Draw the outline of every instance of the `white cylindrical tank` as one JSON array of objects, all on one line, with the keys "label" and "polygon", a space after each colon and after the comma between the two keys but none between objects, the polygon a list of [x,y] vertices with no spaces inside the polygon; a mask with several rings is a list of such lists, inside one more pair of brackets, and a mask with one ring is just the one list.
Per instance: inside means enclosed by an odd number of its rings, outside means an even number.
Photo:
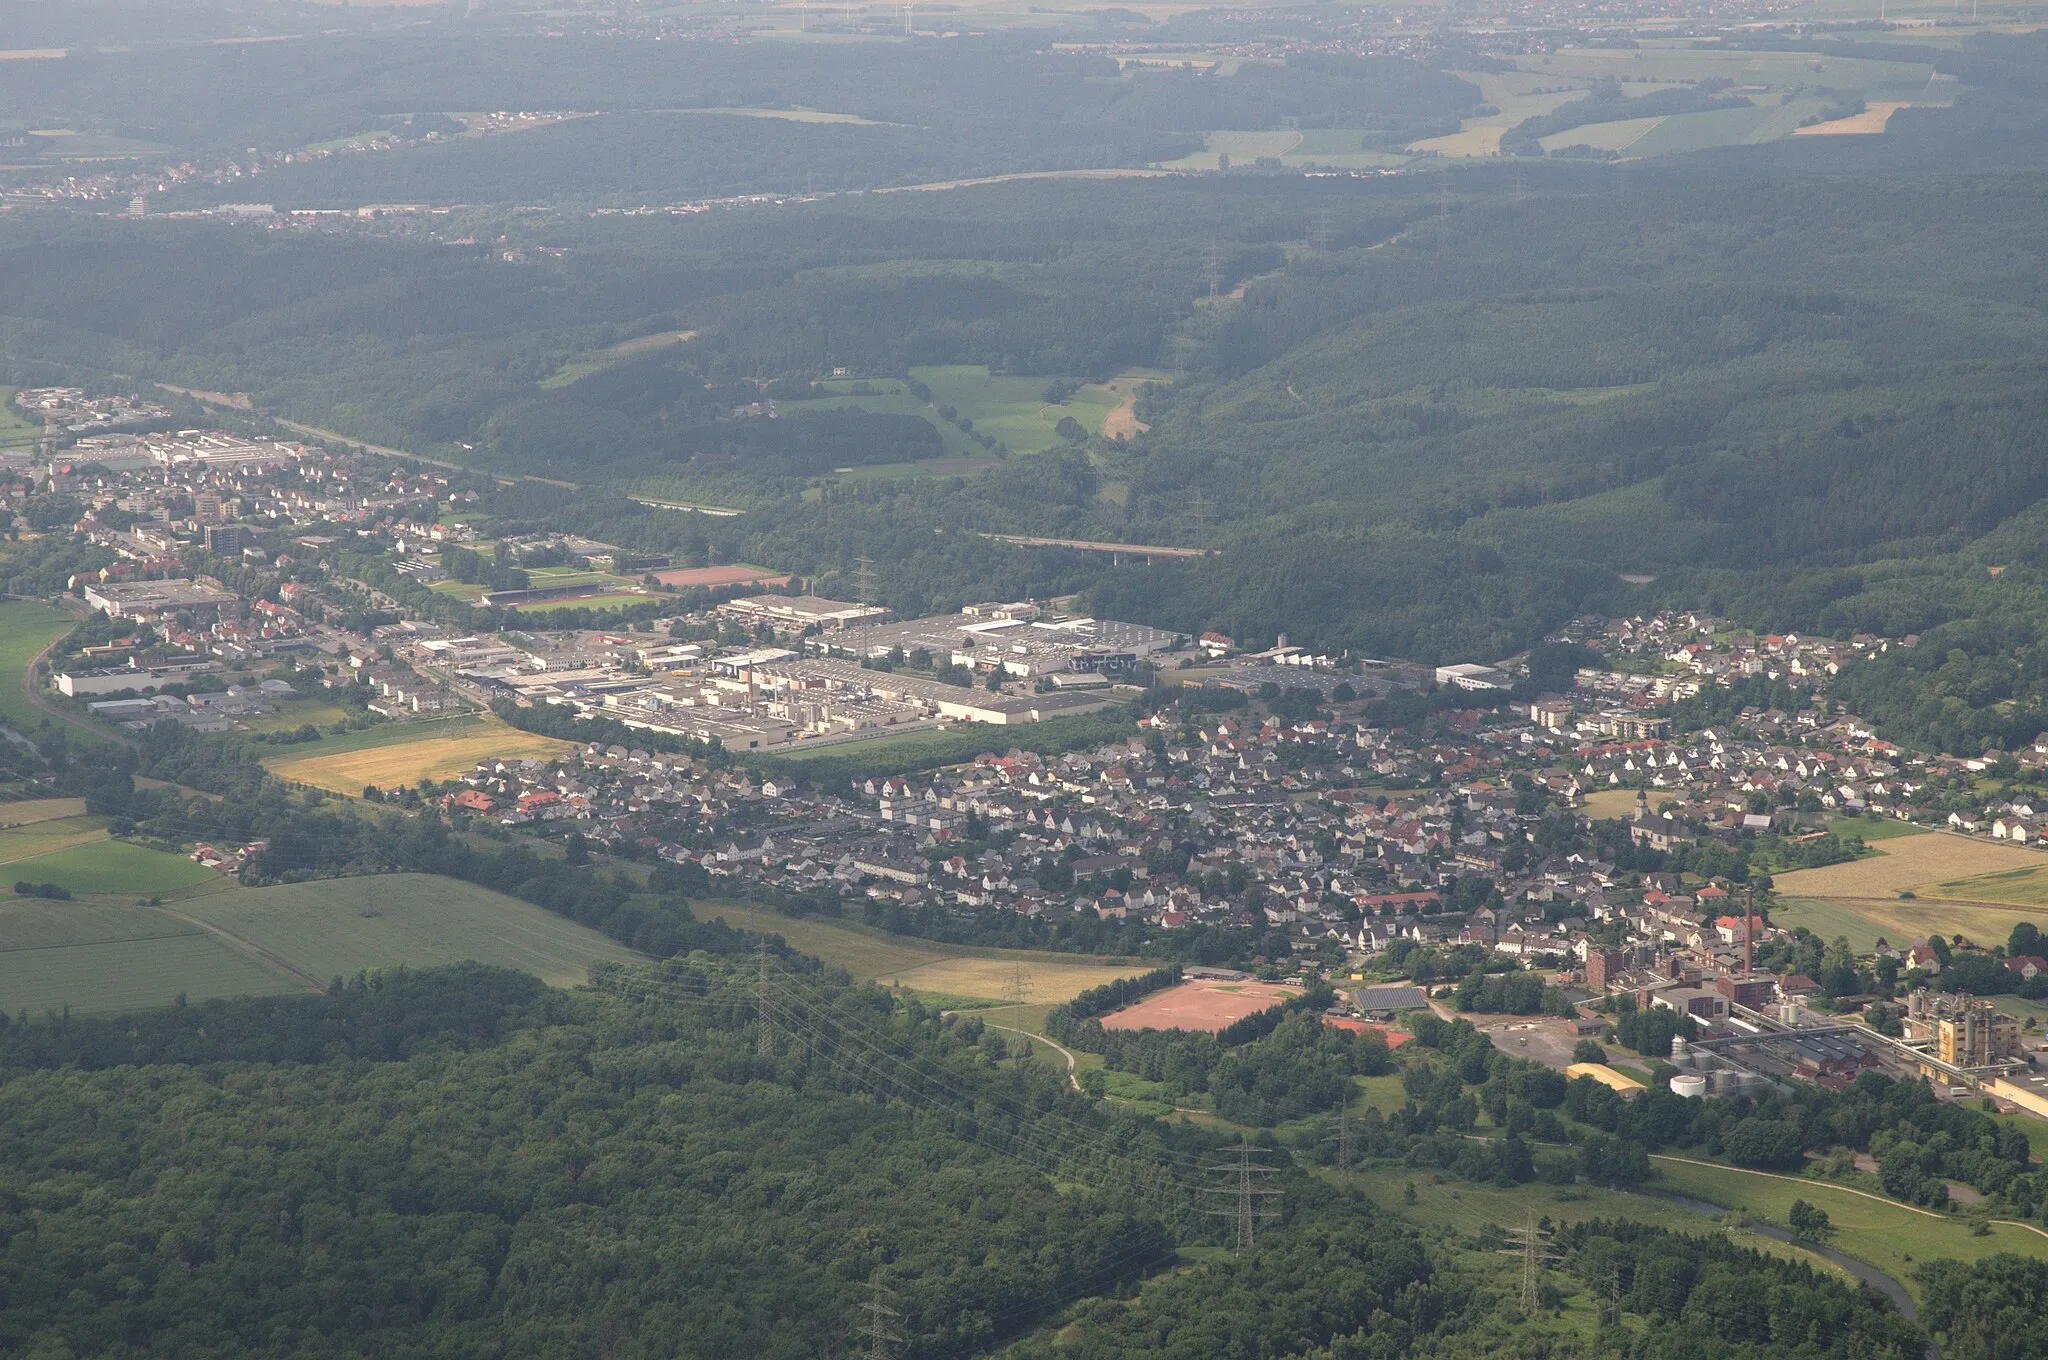
[{"label": "white cylindrical tank", "polygon": [[1691,1073],[1681,1073],[1670,1078],[1669,1088],[1673,1094],[1685,1098],[1701,1098],[1705,1096],[1708,1082],[1703,1075]]}]

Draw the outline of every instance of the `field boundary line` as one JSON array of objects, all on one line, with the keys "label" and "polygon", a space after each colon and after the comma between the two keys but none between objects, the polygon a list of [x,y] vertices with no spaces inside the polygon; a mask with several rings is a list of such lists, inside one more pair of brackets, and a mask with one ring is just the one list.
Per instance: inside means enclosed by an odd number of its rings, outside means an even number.
[{"label": "field boundary line", "polygon": [[236,949],[282,970],[291,978],[302,982],[313,992],[325,995],[327,988],[326,983],[276,955],[223,928],[167,907],[159,907],[154,909],[216,937]]},{"label": "field boundary line", "polygon": [[[1652,1161],[1666,1161],[1825,1188],[1865,1198],[1884,1205],[1946,1222],[1959,1222],[1963,1221],[1952,1216],[1887,1198],[1864,1190],[1812,1179],[1719,1164],[1665,1154],[1648,1154]],[[2014,1220],[1991,1219],[1982,1221],[2028,1230],[2048,1239],[2048,1231],[2031,1224]]]},{"label": "field boundary line", "polygon": [[24,862],[62,851],[100,842],[111,838],[110,834],[102,827],[96,834],[84,835],[77,839],[71,840],[37,849],[33,853],[13,856],[12,858],[0,858],[0,866]]}]

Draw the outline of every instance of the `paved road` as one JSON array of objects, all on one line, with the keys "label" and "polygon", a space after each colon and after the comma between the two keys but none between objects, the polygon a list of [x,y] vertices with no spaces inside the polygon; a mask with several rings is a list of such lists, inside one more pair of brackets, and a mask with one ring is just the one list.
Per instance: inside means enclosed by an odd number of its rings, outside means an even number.
[{"label": "paved road", "polygon": [[[68,635],[67,631],[38,652],[24,669],[21,681],[24,696],[30,704],[47,714],[55,721],[79,733],[96,739],[130,746],[134,745],[134,739],[128,735],[82,722],[77,716],[49,702],[40,693],[36,678],[40,666],[52,651],[61,644]],[[76,617],[81,617],[82,604],[67,598],[61,602],[61,607]]]}]

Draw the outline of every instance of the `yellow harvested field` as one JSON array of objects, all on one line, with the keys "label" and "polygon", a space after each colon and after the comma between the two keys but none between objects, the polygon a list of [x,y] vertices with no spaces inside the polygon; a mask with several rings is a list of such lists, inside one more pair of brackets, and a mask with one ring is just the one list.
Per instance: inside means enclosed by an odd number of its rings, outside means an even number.
[{"label": "yellow harvested field", "polygon": [[0,804],[0,829],[29,825],[39,822],[85,815],[85,803],[83,798],[51,798]]},{"label": "yellow harvested field", "polygon": [[573,747],[571,743],[506,727],[494,727],[450,736],[431,736],[415,741],[311,757],[274,766],[271,772],[283,779],[346,794],[359,794],[367,784],[385,788],[413,784],[422,779],[442,780],[466,772],[481,760],[503,758],[551,758]]},{"label": "yellow harvested field", "polygon": [[[905,987],[922,992],[946,996],[1005,999],[1012,995],[1019,964],[1003,959],[963,957],[938,961],[878,979],[883,985]],[[1083,991],[1147,971],[1145,967],[1038,961],[1023,965],[1025,1000],[1033,1002],[1062,1002],[1071,1000]]]},{"label": "yellow harvested field", "polygon": [[1529,118],[1551,113],[1564,103],[1582,97],[1589,83],[1581,78],[1561,78],[1552,74],[1526,71],[1492,72],[1455,71],[1451,73],[1479,88],[1484,102],[1495,107],[1498,112],[1464,120],[1458,132],[1411,143],[1409,150],[1457,158],[1499,156],[1503,133]]},{"label": "yellow harvested field", "polygon": [[1502,126],[1481,126],[1475,125],[1447,135],[1420,140],[1410,144],[1408,150],[1419,153],[1433,152],[1443,156],[1467,158],[1499,155],[1502,136],[1507,129]]},{"label": "yellow harvested field", "polygon": [[1955,834],[1942,833],[1889,839],[1878,844],[1875,856],[1848,863],[1776,875],[1775,889],[1784,896],[1835,898],[1895,898],[1901,891],[1912,891],[1921,896],[1964,896],[1942,886],[1979,876],[2048,867],[2048,857],[2039,852]]},{"label": "yellow harvested field", "polygon": [[1872,135],[1885,133],[1891,116],[1899,109],[1912,106],[1905,102],[1870,102],[1863,113],[1850,117],[1798,128],[1793,131],[1796,136],[1836,135]]}]

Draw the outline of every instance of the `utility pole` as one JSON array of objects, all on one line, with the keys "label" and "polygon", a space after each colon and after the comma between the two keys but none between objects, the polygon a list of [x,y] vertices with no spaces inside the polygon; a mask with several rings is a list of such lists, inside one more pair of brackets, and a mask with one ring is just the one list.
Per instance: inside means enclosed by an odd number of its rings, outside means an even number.
[{"label": "utility pole", "polygon": [[1225,1197],[1224,1207],[1209,1209],[1209,1214],[1231,1220],[1234,1227],[1235,1246],[1242,1251],[1255,1245],[1255,1222],[1276,1217],[1278,1211],[1265,1207],[1264,1201],[1281,1193],[1278,1189],[1264,1185],[1263,1178],[1272,1175],[1274,1170],[1253,1160],[1253,1150],[1248,1142],[1241,1139],[1233,1161],[1212,1166],[1210,1171],[1229,1174],[1229,1184],[1209,1188],[1208,1193]]},{"label": "utility pole", "polygon": [[877,578],[870,559],[864,556],[857,559],[855,581],[859,600],[863,603],[873,604],[877,593]]},{"label": "utility pole", "polygon": [[867,1339],[866,1354],[869,1360],[894,1360],[895,1348],[902,1344],[902,1338],[893,1334],[889,1328],[901,1319],[901,1314],[889,1306],[892,1295],[882,1283],[881,1271],[878,1267],[868,1282],[870,1298],[860,1306],[868,1318],[857,1334]]},{"label": "utility pole", "polygon": [[757,971],[755,986],[758,1024],[757,1037],[757,1055],[764,1057],[773,1057],[775,1049],[774,1015],[769,996],[771,957],[767,940],[764,935],[759,941]]},{"label": "utility pole", "polygon": [[1032,991],[1031,981],[1023,965],[1019,963],[1014,968],[1012,974],[1004,983],[1004,998],[1012,1004],[1023,1004],[1028,1001]]}]

